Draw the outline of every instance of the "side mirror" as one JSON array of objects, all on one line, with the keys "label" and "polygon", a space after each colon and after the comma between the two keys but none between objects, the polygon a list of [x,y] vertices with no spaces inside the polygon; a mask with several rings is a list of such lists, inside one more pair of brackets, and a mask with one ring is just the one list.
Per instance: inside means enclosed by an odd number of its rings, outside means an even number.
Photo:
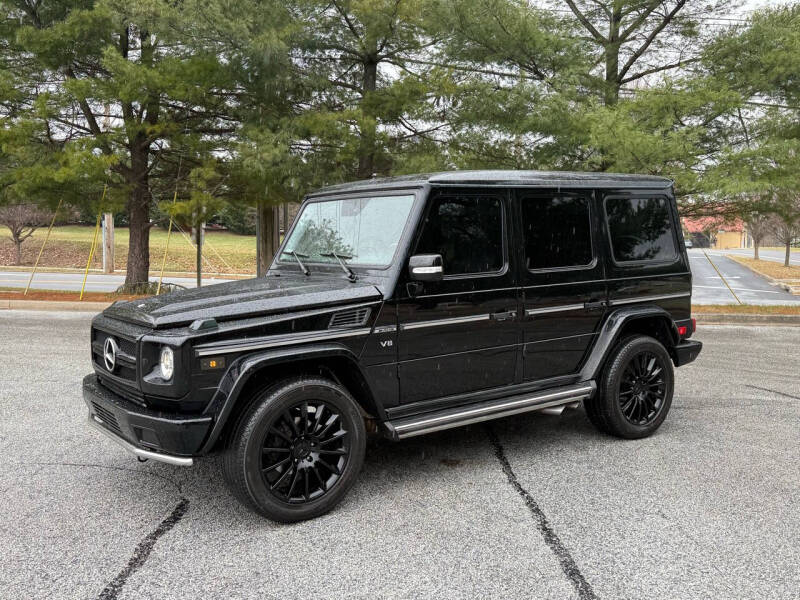
[{"label": "side mirror", "polygon": [[443,265],[442,256],[438,254],[427,254],[423,255],[416,255],[409,258],[409,275],[412,280],[425,282],[440,281],[443,277]]}]

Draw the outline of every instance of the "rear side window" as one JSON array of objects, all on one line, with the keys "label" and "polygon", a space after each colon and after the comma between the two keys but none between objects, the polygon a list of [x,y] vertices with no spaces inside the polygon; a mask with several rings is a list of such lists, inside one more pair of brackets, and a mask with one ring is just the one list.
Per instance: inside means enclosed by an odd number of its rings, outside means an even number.
[{"label": "rear side window", "polygon": [[416,250],[416,254],[441,254],[443,259],[444,275],[463,275],[499,272],[504,265],[503,242],[503,208],[500,198],[485,196],[443,196],[434,199],[423,228],[423,231]]},{"label": "rear side window", "polygon": [[531,270],[557,268],[587,266],[593,261],[589,202],[587,198],[575,197],[530,197],[522,199],[522,204],[525,244],[525,257],[527,268]]},{"label": "rear side window", "polygon": [[664,261],[674,259],[677,255],[669,206],[665,198],[608,198],[605,203],[605,208],[615,262],[648,261]]}]

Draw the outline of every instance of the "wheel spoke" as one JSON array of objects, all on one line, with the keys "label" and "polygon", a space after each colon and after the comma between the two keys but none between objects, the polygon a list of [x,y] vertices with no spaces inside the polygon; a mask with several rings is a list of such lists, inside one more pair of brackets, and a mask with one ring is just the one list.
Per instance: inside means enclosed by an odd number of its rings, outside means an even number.
[{"label": "wheel spoke", "polygon": [[262,449],[262,453],[266,454],[272,452],[276,452],[287,453],[291,452],[290,448],[278,447],[265,447]]},{"label": "wheel spoke", "polygon": [[303,434],[308,434],[308,403],[303,401],[301,412]]},{"label": "wheel spoke", "polygon": [[308,473],[309,469],[305,468],[307,469],[303,469],[304,473],[304,481],[305,485],[304,496],[305,501],[309,501],[310,499],[309,486],[309,475]]},{"label": "wheel spoke", "polygon": [[291,500],[292,492],[293,492],[299,478],[300,473],[300,469],[295,467],[295,473],[287,493],[287,499]]},{"label": "wheel spoke", "polygon": [[284,419],[288,422],[295,436],[298,437],[300,435],[295,422],[294,417],[292,417],[290,413],[287,409],[283,414]]},{"label": "wheel spoke", "polygon": [[274,464],[262,469],[263,472],[267,473],[283,465],[291,460],[291,459],[292,458],[288,457]]},{"label": "wheel spoke", "polygon": [[292,443],[292,439],[282,432],[274,427],[270,427],[269,432],[281,438],[290,444]]},{"label": "wheel spoke", "polygon": [[280,484],[282,484],[289,474],[297,470],[296,465],[292,465],[285,470],[281,477],[272,484],[270,488],[271,490],[275,490]]},{"label": "wheel spoke", "polygon": [[347,435],[347,430],[339,430],[326,440],[320,441],[319,446],[323,446],[343,438]]},{"label": "wheel spoke", "polygon": [[324,404],[319,404],[316,408],[315,421],[312,428],[312,433],[316,434],[321,426],[323,415],[326,408]]},{"label": "wheel spoke", "polygon": [[318,459],[319,463],[326,467],[328,470],[337,475],[341,475],[341,473],[337,466],[328,463],[322,459],[320,459],[322,458]]},{"label": "wheel spoke", "polygon": [[324,438],[326,434],[339,418],[339,414],[333,414],[330,418],[326,423],[324,428],[319,434],[319,438]]},{"label": "wheel spoke", "polygon": [[317,454],[324,455],[337,455],[342,456],[347,454],[347,450],[342,449],[330,450],[320,449]]},{"label": "wheel spoke", "polygon": [[325,482],[322,478],[315,464],[312,467],[312,471],[313,471],[320,484],[320,486],[323,491],[323,492],[327,491],[326,483]]}]

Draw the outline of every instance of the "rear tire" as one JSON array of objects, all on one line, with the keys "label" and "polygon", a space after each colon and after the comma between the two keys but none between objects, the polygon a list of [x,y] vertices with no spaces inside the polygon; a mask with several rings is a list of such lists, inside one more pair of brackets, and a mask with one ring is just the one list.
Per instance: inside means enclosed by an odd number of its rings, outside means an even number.
[{"label": "rear tire", "polygon": [[355,482],[363,464],[366,441],[364,422],[357,404],[346,389],[330,380],[318,377],[298,377],[281,382],[260,393],[237,422],[223,457],[223,473],[231,491],[242,503],[271,520],[282,522],[293,522],[314,518],[326,513],[339,503]]},{"label": "rear tire", "polygon": [[674,369],[668,352],[659,341],[649,336],[639,335],[622,339],[612,351],[608,358],[596,395],[584,403],[588,418],[600,431],[626,439],[637,439],[649,436],[657,430],[666,418],[670,408],[674,389]]}]

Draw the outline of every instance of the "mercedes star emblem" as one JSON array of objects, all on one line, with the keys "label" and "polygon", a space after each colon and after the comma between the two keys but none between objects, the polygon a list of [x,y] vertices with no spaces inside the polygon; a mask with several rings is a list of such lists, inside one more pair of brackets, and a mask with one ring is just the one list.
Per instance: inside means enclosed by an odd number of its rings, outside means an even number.
[{"label": "mercedes star emblem", "polygon": [[103,355],[105,366],[109,372],[113,372],[116,365],[116,357],[118,349],[118,345],[115,339],[111,337],[107,337],[104,343]]}]

